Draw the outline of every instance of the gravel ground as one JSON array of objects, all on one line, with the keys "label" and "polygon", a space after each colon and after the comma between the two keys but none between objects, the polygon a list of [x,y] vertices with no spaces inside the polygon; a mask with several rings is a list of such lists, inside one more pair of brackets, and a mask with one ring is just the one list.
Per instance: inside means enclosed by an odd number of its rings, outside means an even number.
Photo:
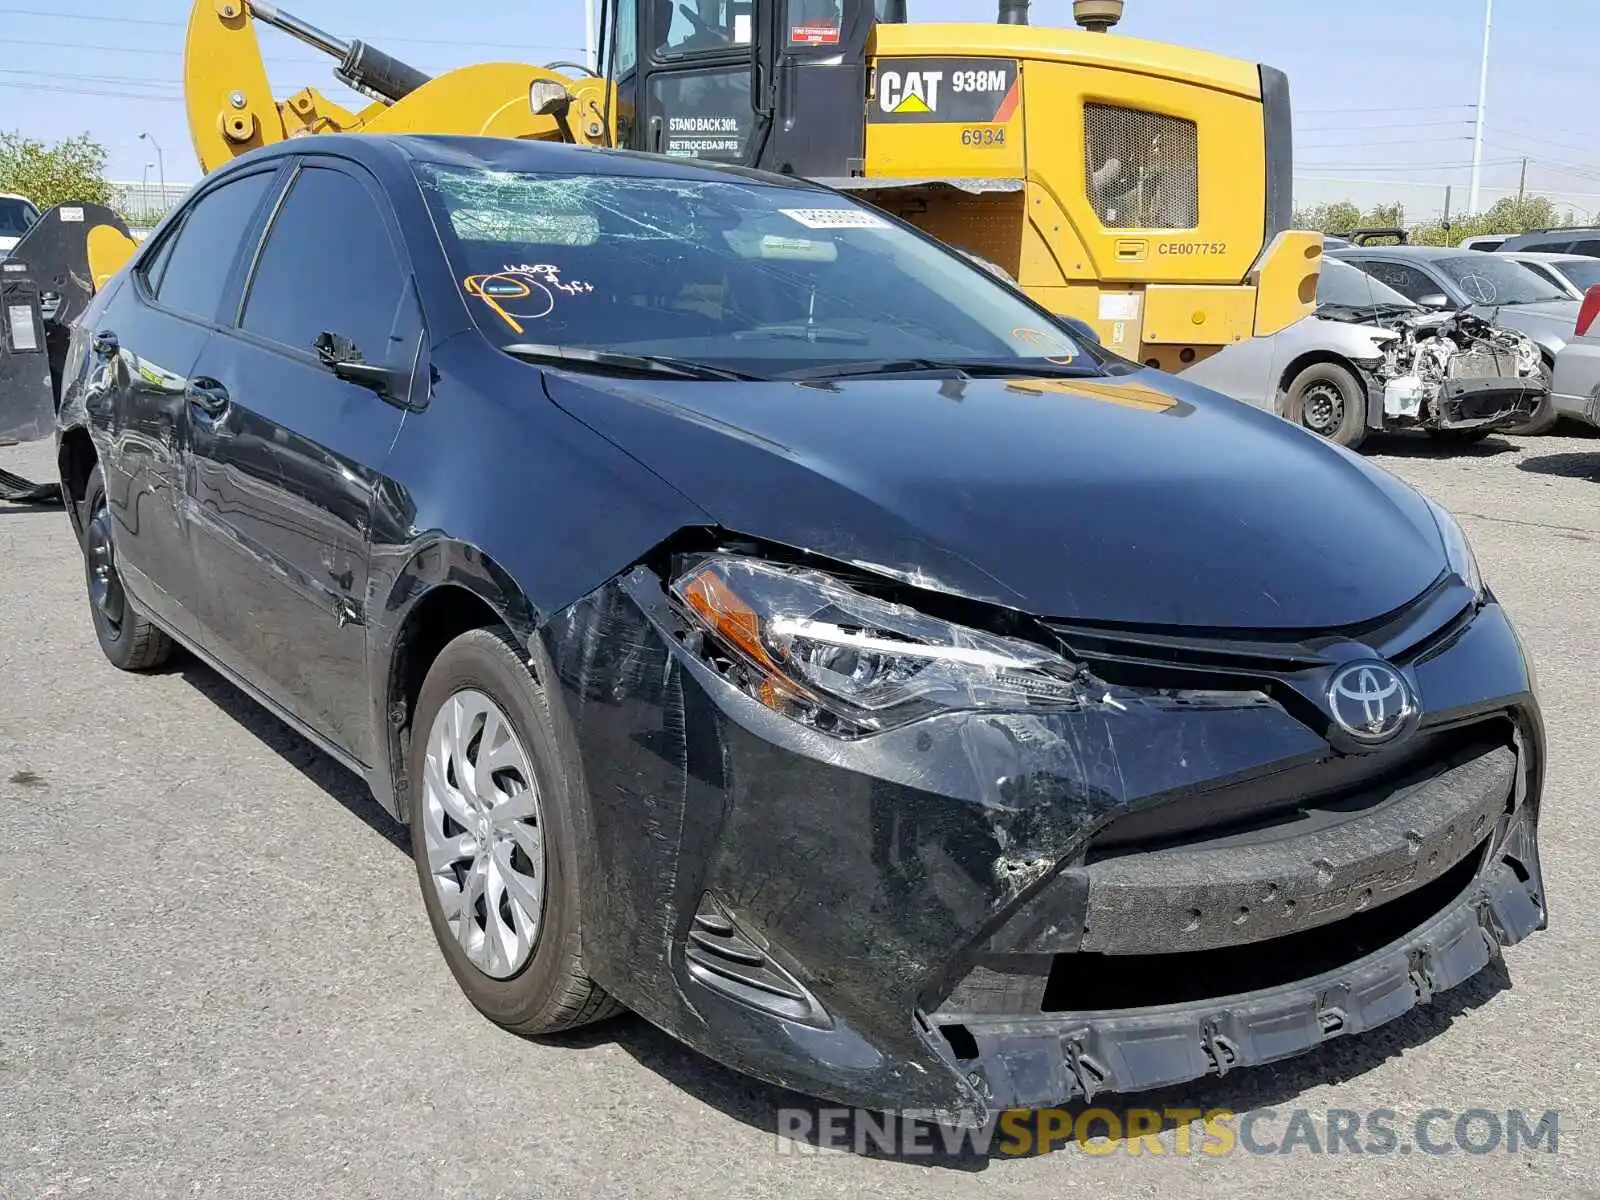
[{"label": "gravel ground", "polygon": [[[1582,898],[1600,890],[1600,832],[1587,791],[1600,770],[1588,705],[1600,658],[1600,441],[1563,428],[1553,438],[1490,441],[1449,457],[1424,442],[1378,442],[1371,457],[1455,510],[1475,544],[1487,577],[1513,612],[1537,662],[1552,744],[1542,843],[1553,926],[1429,1009],[1306,1058],[1112,1106],[1262,1109],[1256,1144],[1281,1142],[1300,1108],[1325,1132],[1328,1110],[1395,1109],[1400,1148],[1389,1154],[1316,1153],[1302,1141],[1286,1153],[1182,1153],[1170,1127],[1158,1143],[1072,1143],[1038,1156],[818,1152],[776,1136],[779,1109],[801,1101],[721,1068],[629,1017],[557,1041],[531,1042],[502,1033],[468,1009],[431,941],[402,837],[352,778],[199,665],[138,678],[106,666],[90,631],[77,555],[63,514],[0,506],[0,843],[0,1196],[208,1197],[873,1196],[1181,1196],[1221,1187],[1233,1196],[1600,1196],[1600,1041],[1592,999],[1600,974],[1600,925]],[[1410,1153],[1414,1118],[1433,1108],[1451,1110],[1430,1129],[1446,1142],[1458,1110],[1559,1112],[1558,1151]],[[0,466],[38,479],[50,475],[48,445],[0,449]]]}]

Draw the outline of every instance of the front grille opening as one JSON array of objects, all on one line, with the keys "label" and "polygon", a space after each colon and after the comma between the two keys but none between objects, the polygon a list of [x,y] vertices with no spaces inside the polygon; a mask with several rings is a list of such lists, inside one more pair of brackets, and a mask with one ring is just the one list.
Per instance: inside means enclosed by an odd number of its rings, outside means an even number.
[{"label": "front grille opening", "polygon": [[1140,109],[1104,103],[1085,104],[1085,148],[1086,192],[1103,226],[1116,229],[1193,229],[1198,227],[1198,178],[1197,127],[1194,121]]},{"label": "front grille opening", "polygon": [[939,1031],[948,1042],[957,1060],[968,1062],[979,1058],[979,1050],[975,1039],[965,1025],[958,1024],[938,1025]]},{"label": "front grille opening", "polygon": [[1387,903],[1331,924],[1276,939],[1207,951],[1151,955],[1060,954],[1055,957],[1041,1006],[1044,1012],[1095,1012],[1198,1002],[1286,985],[1346,966],[1401,939],[1447,909],[1471,884],[1486,847],[1484,842],[1436,880]]},{"label": "front grille opening", "polygon": [[1389,802],[1399,791],[1511,744],[1511,725],[1502,717],[1422,733],[1388,752],[1368,755],[1333,756],[1196,794],[1181,794],[1116,816],[1095,833],[1085,852],[1088,863],[1132,853],[1155,851],[1255,833],[1277,838],[1351,816]]}]

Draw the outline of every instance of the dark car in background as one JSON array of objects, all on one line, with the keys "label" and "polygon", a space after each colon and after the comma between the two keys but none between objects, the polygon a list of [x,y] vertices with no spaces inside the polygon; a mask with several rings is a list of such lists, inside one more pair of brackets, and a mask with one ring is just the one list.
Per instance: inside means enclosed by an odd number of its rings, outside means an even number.
[{"label": "dark car in background", "polygon": [[1463,981],[1546,921],[1536,833],[1545,749],[1540,711],[1518,637],[1451,516],[1396,478],[1270,414],[1103,353],[961,255],[843,195],[796,180],[645,156],[489,139],[299,138],[245,156],[201,184],[76,325],[59,431],[60,475],[83,550],[94,632],[117,667],[154,667],[180,643],[364,780],[407,826],[428,919],[457,981],[479,1011],[511,1031],[546,1034],[629,1008],[721,1061],[775,1082],[850,1103],[979,1123],[996,1110],[1141,1089],[1273,1060],[1382,1024]]},{"label": "dark car in background", "polygon": [[1557,253],[1600,257],[1600,227],[1575,227],[1531,231],[1504,238],[1495,249],[1502,251]]},{"label": "dark car in background", "polygon": [[1559,416],[1550,395],[1554,362],[1572,331],[1579,305],[1564,289],[1526,266],[1496,252],[1410,245],[1382,247],[1361,247],[1334,251],[1332,256],[1356,266],[1423,307],[1468,312],[1496,326],[1524,333],[1540,347],[1547,394],[1527,420],[1505,427],[1501,432],[1530,435],[1548,432]]}]

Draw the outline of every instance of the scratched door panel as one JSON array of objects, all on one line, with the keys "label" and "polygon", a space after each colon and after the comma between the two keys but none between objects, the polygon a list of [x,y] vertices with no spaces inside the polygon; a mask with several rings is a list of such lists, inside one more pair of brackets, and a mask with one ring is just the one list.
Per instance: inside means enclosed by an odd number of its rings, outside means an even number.
[{"label": "scratched door panel", "polygon": [[364,387],[339,380],[322,367],[240,339],[217,337],[202,356],[195,375],[221,383],[229,402],[219,416],[195,415],[188,510],[191,539],[207,598],[201,613],[205,640],[226,666],[240,672],[290,712],[365,763],[372,761],[370,704],[366,696],[365,614],[370,516],[381,469],[405,414]]},{"label": "scratched door panel", "polygon": [[340,379],[321,352],[338,344],[370,365],[414,364],[422,324],[387,202],[372,179],[322,159],[308,159],[287,188],[245,289],[235,330],[216,336],[194,371],[197,381],[212,392],[212,412],[196,412],[188,497],[193,539],[207,597],[201,618],[216,653],[300,719],[363,762],[373,762],[371,711],[365,692],[365,597],[368,575],[369,520],[378,479],[405,413],[369,386]]}]

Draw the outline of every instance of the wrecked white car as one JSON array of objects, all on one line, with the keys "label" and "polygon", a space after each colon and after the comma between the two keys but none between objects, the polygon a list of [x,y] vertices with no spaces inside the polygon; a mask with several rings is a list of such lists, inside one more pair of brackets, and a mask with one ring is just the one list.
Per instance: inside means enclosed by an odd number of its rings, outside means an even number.
[{"label": "wrecked white car", "polygon": [[1356,447],[1370,431],[1419,428],[1438,438],[1469,441],[1528,418],[1547,391],[1537,346],[1522,333],[1496,326],[1470,313],[1441,312],[1422,308],[1391,288],[1346,263],[1324,259],[1315,313],[1276,335],[1238,343],[1183,371],[1184,378],[1277,413],[1347,447]]}]

